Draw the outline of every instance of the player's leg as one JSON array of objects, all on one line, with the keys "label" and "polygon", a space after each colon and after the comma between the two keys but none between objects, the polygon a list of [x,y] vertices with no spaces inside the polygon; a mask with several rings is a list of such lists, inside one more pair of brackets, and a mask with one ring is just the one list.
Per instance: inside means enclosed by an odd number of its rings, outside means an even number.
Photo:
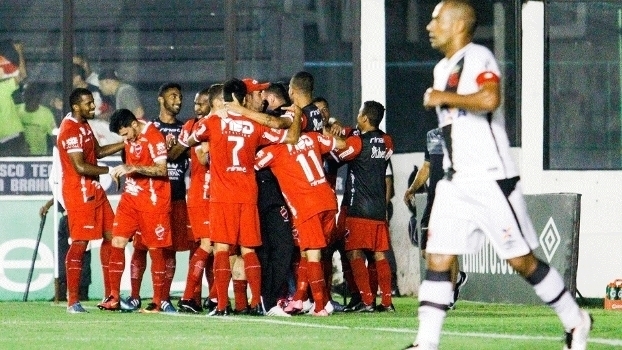
[{"label": "player's leg", "polygon": [[[521,190],[519,177],[508,179],[498,180],[495,186],[491,186],[491,193],[485,197],[492,198],[493,203],[506,203],[502,206],[498,205],[489,209],[495,216],[498,221],[489,222],[488,234],[491,241],[501,258],[507,259],[510,265],[533,287],[536,294],[557,313],[567,333],[566,342],[566,347],[574,349],[585,349],[589,332],[591,328],[591,316],[586,312],[580,309],[574,298],[566,288],[562,277],[557,270],[533,256],[533,250],[538,244],[537,235],[529,217]],[[517,232],[521,234],[514,237],[515,243],[510,247],[502,244],[503,240],[502,233],[506,227],[510,227],[509,232]]]},{"label": "player's leg", "polygon": [[126,301],[137,308],[141,308],[141,299],[140,295],[142,282],[147,265],[147,260],[148,250],[143,241],[141,232],[137,232],[133,236],[133,243],[132,241],[133,250],[130,262],[130,281],[131,287],[130,296]]},{"label": "player's leg", "polygon": [[427,268],[426,273],[419,290],[419,306],[418,310],[419,326],[415,343],[424,348],[428,347],[433,348],[437,347],[440,341],[441,330],[453,291],[453,284],[451,283],[450,270],[451,265],[457,256],[434,254],[428,253],[426,258],[427,264]]}]

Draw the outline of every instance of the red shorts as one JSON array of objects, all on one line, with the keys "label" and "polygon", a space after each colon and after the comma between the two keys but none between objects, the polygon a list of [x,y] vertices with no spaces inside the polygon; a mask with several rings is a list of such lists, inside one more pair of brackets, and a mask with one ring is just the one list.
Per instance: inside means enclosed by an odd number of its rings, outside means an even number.
[{"label": "red shorts", "polygon": [[243,247],[256,247],[261,245],[261,240],[259,219],[257,206],[256,204],[211,202],[210,205],[209,216],[210,220],[210,237],[212,242],[228,244],[232,245],[237,244]]},{"label": "red shorts", "polygon": [[195,240],[199,240],[205,238],[210,238],[209,231],[210,224],[209,217],[209,205],[207,202],[204,206],[192,207],[188,207],[187,209],[192,233]]},{"label": "red shorts", "polygon": [[106,232],[112,232],[114,219],[114,213],[109,202],[106,199],[106,201],[94,209],[89,209],[88,211],[72,210],[67,210],[69,229],[70,236],[72,240],[94,240],[101,239]]},{"label": "red shorts", "polygon": [[188,213],[185,200],[177,200],[171,202],[171,208],[170,219],[172,234],[172,250],[177,251],[187,251],[193,249],[195,245],[195,242],[193,234],[189,227]]},{"label": "red shorts", "polygon": [[140,232],[136,232],[133,237],[132,241],[134,250],[148,250],[148,248],[144,243],[142,239],[142,236]]},{"label": "red shorts", "polygon": [[167,211],[166,213],[142,212],[124,204],[124,201],[120,201],[117,210],[114,221],[113,232],[113,236],[119,236],[128,239],[133,236],[136,232],[140,232],[142,241],[147,248],[162,248],[171,246],[172,243],[170,221],[170,215]]},{"label": "red shorts", "polygon": [[315,215],[301,223],[295,223],[295,229],[293,230],[294,240],[296,244],[301,250],[314,249],[321,249],[327,246],[327,243],[331,235],[335,228],[335,222],[336,210],[328,210]]},{"label": "red shorts", "polygon": [[344,239],[346,230],[345,225],[348,210],[348,206],[341,206],[339,211],[338,216],[336,227],[331,238],[332,238],[332,241],[328,243],[330,243],[342,240]]},{"label": "red shorts", "polygon": [[346,232],[345,237],[345,251],[364,249],[376,252],[381,252],[389,250],[389,232],[387,222],[383,221],[351,217],[347,217],[345,221]]}]

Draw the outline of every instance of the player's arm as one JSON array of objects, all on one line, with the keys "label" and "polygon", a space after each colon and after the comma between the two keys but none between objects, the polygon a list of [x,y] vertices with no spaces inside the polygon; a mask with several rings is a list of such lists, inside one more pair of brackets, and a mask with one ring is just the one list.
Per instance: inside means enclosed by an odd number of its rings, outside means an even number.
[{"label": "player's arm", "polygon": [[68,154],[71,163],[75,171],[79,174],[83,176],[96,176],[111,173],[111,167],[94,165],[87,162],[85,160],[82,152],[72,152]]},{"label": "player's arm", "polygon": [[429,108],[440,106],[449,106],[449,107],[475,111],[493,111],[500,106],[501,96],[499,78],[497,75],[491,72],[484,72],[477,77],[477,81],[480,88],[478,91],[472,94],[462,95],[452,92],[435,90],[431,88],[426,91],[424,95],[424,107]]},{"label": "player's arm", "polygon": [[122,164],[115,167],[112,171],[111,175],[115,178],[119,178],[119,177],[127,174],[136,173],[151,177],[157,177],[168,176],[166,159],[158,159],[154,165],[147,166],[145,165],[132,165]]},{"label": "player's arm", "polygon": [[[293,122],[287,130],[287,134],[283,143],[294,144],[298,143],[299,138],[301,133],[302,115],[302,110],[296,105],[292,104],[292,105],[282,109],[289,111],[293,113]],[[285,117],[281,119],[286,119]]]},{"label": "player's arm", "polygon": [[197,156],[197,158],[200,164],[204,166],[208,164],[209,143],[210,142],[202,142],[200,146],[196,147],[194,147],[194,150]]},{"label": "player's arm", "polygon": [[268,114],[255,111],[251,110],[240,105],[241,104],[227,102],[225,105],[226,109],[229,111],[240,114],[262,125],[266,126],[270,128],[279,129],[285,129],[290,128],[294,121],[286,117],[273,116]]},{"label": "player's arm", "polygon": [[406,191],[404,195],[404,202],[408,205],[414,196],[417,190],[429,179],[430,171],[430,162],[426,160],[416,174],[412,184],[410,186]]},{"label": "player's arm", "polygon": [[92,138],[95,143],[95,150],[96,156],[99,160],[100,159],[118,152],[124,149],[124,143],[123,141],[116,143],[100,146],[96,138]]}]

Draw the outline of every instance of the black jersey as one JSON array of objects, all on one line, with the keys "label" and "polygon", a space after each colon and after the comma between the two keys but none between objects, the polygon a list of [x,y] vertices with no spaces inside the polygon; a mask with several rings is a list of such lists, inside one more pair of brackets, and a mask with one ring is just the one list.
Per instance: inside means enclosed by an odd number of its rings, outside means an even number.
[{"label": "black jersey", "polygon": [[349,147],[340,153],[340,158],[349,160],[348,153],[359,154],[348,162],[348,168],[343,203],[348,207],[347,216],[354,217],[386,221],[387,210],[386,195],[386,171],[389,159],[393,151],[393,145],[391,137],[380,130],[375,130],[356,136],[351,136],[346,141]]},{"label": "black jersey", "polygon": [[315,104],[312,103],[302,108],[302,112],[304,116],[302,132],[317,131],[321,133],[324,126],[322,117],[321,113],[319,109]]},{"label": "black jersey", "polygon": [[[256,180],[258,187],[258,200],[257,198],[258,209],[260,214],[272,208],[279,208],[283,206],[287,206],[276,178],[270,168],[264,168],[256,172]],[[282,108],[288,105],[282,105],[273,110],[266,110],[266,113],[275,116],[279,117],[286,113]]]},{"label": "black jersey", "polygon": [[[168,175],[171,185],[171,200],[182,200],[186,198],[186,192],[185,175],[189,167],[189,159],[187,154],[185,151],[174,161],[167,160],[167,165]],[[165,137],[167,141],[173,138],[177,140],[181,132],[184,123],[178,120],[171,124],[162,122],[160,119],[154,119],[153,123],[156,127]]]}]

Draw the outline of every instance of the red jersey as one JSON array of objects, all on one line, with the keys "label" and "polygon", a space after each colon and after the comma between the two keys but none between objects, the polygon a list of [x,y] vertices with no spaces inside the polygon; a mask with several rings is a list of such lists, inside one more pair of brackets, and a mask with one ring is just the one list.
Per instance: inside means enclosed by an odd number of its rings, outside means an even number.
[{"label": "red jersey", "polygon": [[[196,153],[196,149],[201,147],[201,144],[199,144],[190,149],[190,182],[187,194],[187,207],[196,207],[204,205],[209,199],[210,173],[209,166],[201,164]],[[188,139],[193,132],[196,131],[200,121],[210,116],[199,119],[192,119],[187,121],[184,125],[178,139],[179,143],[187,146]]]},{"label": "red jersey", "polygon": [[302,222],[319,213],[328,210],[337,210],[336,196],[325,176],[322,165],[322,155],[334,149],[336,142],[334,138],[325,136],[316,132],[309,132],[301,135],[296,145],[274,145],[268,146],[257,152],[255,166],[257,170],[267,167],[271,168],[279,183],[280,188],[296,222]]},{"label": "red jersey", "polygon": [[93,165],[97,165],[97,159],[95,151],[95,136],[90,126],[86,121],[82,123],[77,120],[69,113],[61,122],[57,139],[57,146],[59,150],[60,162],[63,176],[62,179],[62,196],[67,210],[88,210],[96,207],[107,200],[106,194],[99,181],[99,176],[84,176],[79,174],[73,166],[68,154],[78,152],[82,153],[85,162]]},{"label": "red jersey", "polygon": [[[147,212],[170,212],[171,192],[169,179],[167,175],[159,177],[151,177],[134,172],[136,173],[126,174],[124,190],[121,196],[121,200],[126,201],[133,207],[140,211]],[[151,122],[137,121],[145,125],[144,129],[138,137],[136,141],[130,142],[126,140],[125,143],[126,165],[152,166],[159,161],[166,161],[167,157],[167,152],[165,138],[159,130]]]},{"label": "red jersey", "polygon": [[281,143],[285,139],[287,130],[277,129],[271,129],[254,122],[239,114],[229,112],[225,117],[215,114],[208,118],[204,118],[199,121],[197,128],[192,137],[199,142],[209,141],[210,145],[210,171],[211,175],[210,192],[210,202],[257,204],[257,187],[254,168],[255,154],[258,146],[274,143]]}]

